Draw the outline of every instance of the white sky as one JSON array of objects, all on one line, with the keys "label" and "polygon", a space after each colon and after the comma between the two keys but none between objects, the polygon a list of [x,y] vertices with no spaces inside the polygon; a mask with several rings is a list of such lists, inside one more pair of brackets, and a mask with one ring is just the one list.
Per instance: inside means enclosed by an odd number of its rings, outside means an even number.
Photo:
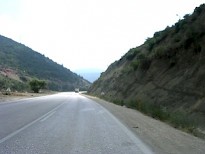
[{"label": "white sky", "polygon": [[72,70],[81,69],[95,69],[104,70],[113,62],[117,60],[131,48],[141,45],[145,41],[147,37],[152,37],[154,32],[162,30],[167,26],[171,26],[186,14],[189,14],[193,12],[194,8],[205,2],[205,0],[0,0],[0,34],[22,43],[36,51],[41,53],[60,64]]}]

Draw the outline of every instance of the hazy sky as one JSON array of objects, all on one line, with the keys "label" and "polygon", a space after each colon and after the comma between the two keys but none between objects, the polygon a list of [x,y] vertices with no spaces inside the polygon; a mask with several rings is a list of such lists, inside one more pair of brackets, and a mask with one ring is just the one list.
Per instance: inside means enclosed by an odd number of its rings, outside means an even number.
[{"label": "hazy sky", "polygon": [[171,26],[186,14],[192,13],[195,7],[205,2],[205,0],[0,0],[0,34],[13,39],[24,44],[32,49],[41,53],[59,63],[72,70],[81,69],[92,69],[96,68],[101,70],[105,70],[109,64],[117,60],[131,48],[141,45],[145,41],[147,37],[152,37],[154,32],[162,30],[167,26]]}]

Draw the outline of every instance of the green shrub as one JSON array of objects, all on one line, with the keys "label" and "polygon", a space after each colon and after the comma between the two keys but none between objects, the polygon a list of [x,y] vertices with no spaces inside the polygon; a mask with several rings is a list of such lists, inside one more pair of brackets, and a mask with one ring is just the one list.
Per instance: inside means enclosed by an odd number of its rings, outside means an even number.
[{"label": "green shrub", "polygon": [[129,73],[132,72],[133,68],[132,70],[132,67],[128,66],[126,67],[124,67],[122,71],[123,75],[124,73],[127,74]]},{"label": "green shrub", "polygon": [[151,62],[151,59],[147,58],[143,58],[145,59],[140,60],[140,65],[139,65],[142,70],[148,70],[150,66]]},{"label": "green shrub", "polygon": [[155,40],[154,41],[155,45],[158,45],[161,41],[165,39],[167,35],[167,31],[165,30],[157,32],[154,33],[154,38]]},{"label": "green shrub", "polygon": [[146,58],[146,55],[142,53],[141,53],[137,55],[137,59],[141,60]]},{"label": "green shrub", "polygon": [[123,106],[124,105],[124,101],[119,99],[114,99],[112,102],[117,105]]},{"label": "green shrub", "polygon": [[204,4],[200,5],[200,6],[195,8],[194,13],[195,14],[200,15],[202,13],[205,6],[205,4]]},{"label": "green shrub", "polygon": [[32,91],[34,91],[34,93],[39,93],[40,89],[45,88],[46,84],[46,82],[41,80],[33,79],[35,80],[30,81],[29,84]]},{"label": "green shrub", "polygon": [[151,115],[152,117],[158,119],[162,121],[165,121],[169,118],[170,114],[164,109],[160,106],[153,106],[152,108]]},{"label": "green shrub", "polygon": [[126,101],[125,104],[126,107],[134,109],[138,109],[138,103],[137,102],[133,100],[128,100],[130,101]]},{"label": "green shrub", "polygon": [[134,59],[134,58],[136,55],[138,51],[136,48],[131,48],[133,49],[130,49],[126,55],[126,59],[130,61],[133,59]]},{"label": "green shrub", "polygon": [[131,53],[127,55],[126,58],[127,60],[131,61],[133,58],[134,60],[135,54],[133,53]]},{"label": "green shrub", "polygon": [[26,82],[28,81],[26,77],[25,76],[21,76],[19,77],[21,81]]},{"label": "green shrub", "polygon": [[146,114],[151,115],[150,113],[151,113],[153,107],[154,106],[148,103],[145,103],[140,100],[130,100],[125,102],[125,106],[129,108],[136,109]]},{"label": "green shrub", "polygon": [[155,38],[147,38],[146,40],[146,44],[148,45],[148,49],[150,52],[153,48],[155,44]]},{"label": "green shrub", "polygon": [[193,119],[187,112],[183,111],[174,111],[168,110],[162,106],[150,103],[141,101],[142,100],[126,100],[128,101],[119,100],[115,99],[117,100],[113,100],[112,102],[118,105],[124,106],[122,105],[124,105],[129,108],[135,109],[149,116],[159,120],[164,121],[172,125],[174,127],[183,130],[192,134],[199,137],[205,137],[196,129],[198,126],[196,120]]},{"label": "green shrub", "polygon": [[181,41],[182,38],[181,35],[176,34],[174,37],[173,42],[173,43],[177,43]]},{"label": "green shrub", "polygon": [[169,120],[174,127],[185,129],[189,129],[195,127],[196,123],[195,124],[194,119],[189,118],[188,114],[184,111],[175,111],[177,112],[172,112],[171,116],[170,114],[170,118]]},{"label": "green shrub", "polygon": [[166,54],[166,48],[164,46],[160,46],[162,47],[159,47],[154,50],[153,57],[159,59],[163,58]]},{"label": "green shrub", "polygon": [[138,60],[133,61],[131,63],[131,67],[135,70],[137,70],[140,63],[140,61]]}]

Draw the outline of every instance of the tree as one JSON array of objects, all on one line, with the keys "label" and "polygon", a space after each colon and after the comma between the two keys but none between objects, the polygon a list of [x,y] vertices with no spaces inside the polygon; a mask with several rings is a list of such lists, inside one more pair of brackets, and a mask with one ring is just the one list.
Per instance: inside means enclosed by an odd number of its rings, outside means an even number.
[{"label": "tree", "polygon": [[30,81],[29,84],[32,91],[34,91],[34,93],[39,93],[40,89],[45,88],[46,84],[46,82],[41,80],[33,79],[35,80]]}]

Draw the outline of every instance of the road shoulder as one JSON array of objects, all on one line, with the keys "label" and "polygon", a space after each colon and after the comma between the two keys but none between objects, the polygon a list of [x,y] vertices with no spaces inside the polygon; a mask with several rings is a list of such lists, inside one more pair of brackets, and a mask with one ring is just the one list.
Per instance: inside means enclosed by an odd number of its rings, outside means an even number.
[{"label": "road shoulder", "polygon": [[48,95],[55,94],[55,92],[51,92],[39,93],[28,93],[14,92],[10,92],[10,93],[6,95],[7,94],[2,94],[0,91],[0,104],[3,103],[11,102],[14,101],[28,98],[39,97]]},{"label": "road shoulder", "polygon": [[176,129],[162,122],[147,116],[135,110],[120,106],[114,104],[92,96],[84,95],[86,97],[94,101],[99,104],[105,108],[119,120],[135,134],[144,142],[149,146],[150,146],[155,153],[176,153],[174,154],[184,153],[188,154],[195,153],[200,154],[204,153],[205,149],[205,141],[186,133]]}]

